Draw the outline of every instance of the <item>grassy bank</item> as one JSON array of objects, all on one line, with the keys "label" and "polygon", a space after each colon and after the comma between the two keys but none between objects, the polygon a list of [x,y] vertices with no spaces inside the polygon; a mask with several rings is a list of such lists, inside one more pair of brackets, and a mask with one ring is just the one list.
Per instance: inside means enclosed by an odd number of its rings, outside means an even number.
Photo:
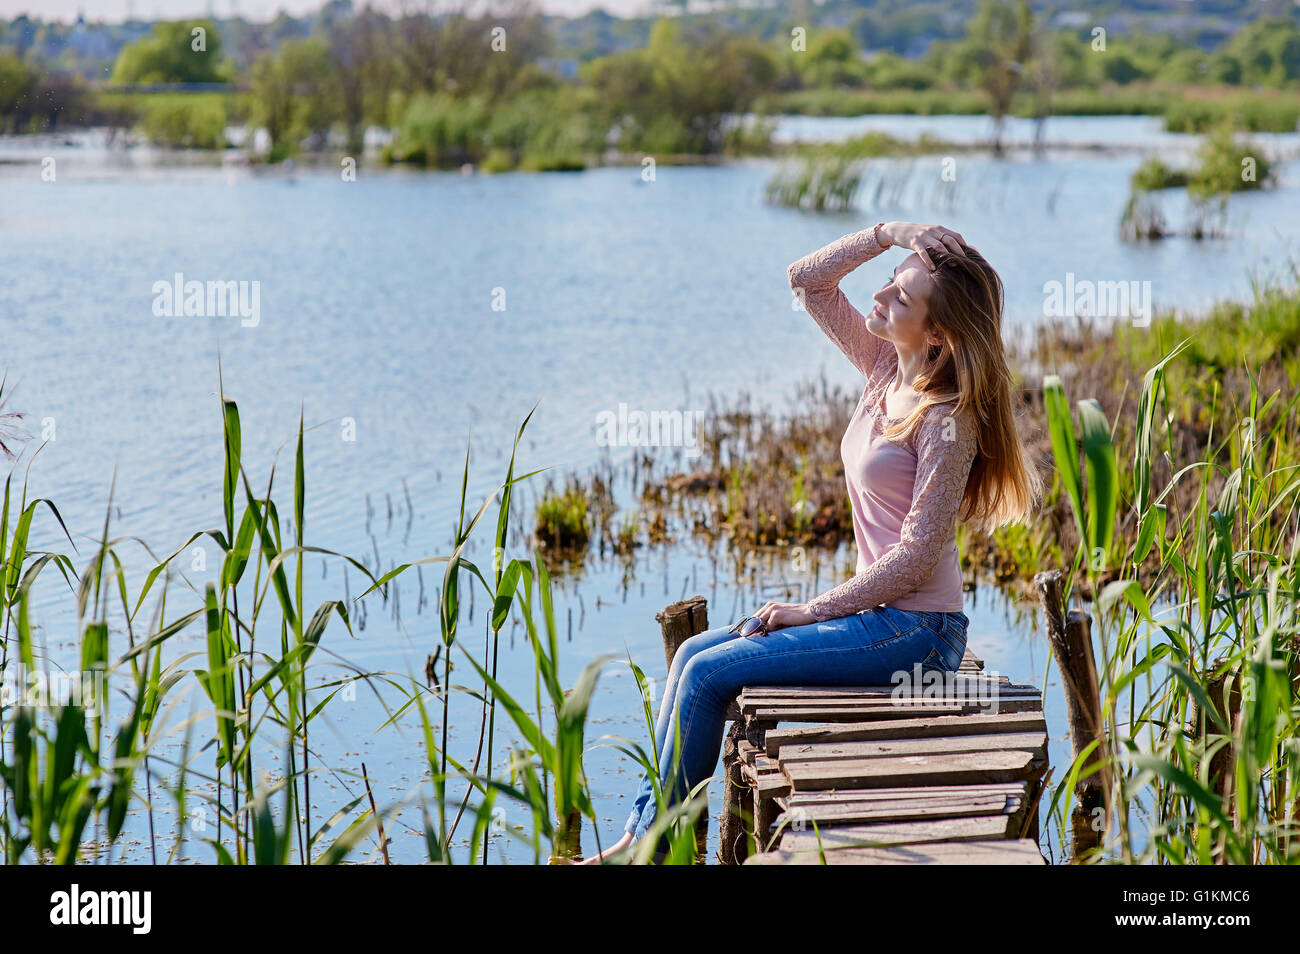
[{"label": "grassy bank", "polygon": [[[1300,99],[1282,90],[1247,91],[1234,87],[1191,87],[1133,84],[1105,86],[1097,89],[1059,90],[1050,94],[1051,115],[1161,115],[1167,131],[1201,133],[1226,120],[1236,121],[1243,130],[1262,132],[1294,132],[1300,119]],[[888,90],[810,89],[763,97],[754,108],[765,112],[844,117],[872,114],[938,115],[943,114],[982,115],[988,112],[988,97],[980,91],[969,89]],[[1033,117],[1039,106],[1030,93],[1020,93],[1012,100],[1012,116]]]},{"label": "grassy bank", "polygon": [[[653,154],[659,162],[716,160],[724,156],[767,155],[775,151],[770,139],[776,113],[824,116],[987,114],[988,97],[979,90],[897,90],[811,89],[759,96],[751,106],[753,117],[746,125],[725,125],[720,111],[678,116],[667,114],[634,122],[621,117],[589,86],[559,86],[525,91],[503,98],[481,94],[455,95],[445,92],[393,98],[386,113],[394,141],[383,150],[383,161],[435,168],[456,168],[468,162],[487,172],[576,170],[605,162],[618,153],[634,159]],[[1116,87],[1110,89],[1057,91],[1050,99],[1051,115],[1160,115],[1171,132],[1202,133],[1227,122],[1247,131],[1294,131],[1300,119],[1300,100],[1277,91],[1246,92],[1236,88]],[[98,91],[87,95],[85,122],[134,129],[159,145],[187,148],[224,149],[226,126],[259,120],[265,111],[252,92],[132,93]],[[842,146],[863,156],[933,151],[943,143],[890,144],[884,139]],[[331,124],[310,118],[326,111],[297,104],[295,134],[325,133]],[[1025,93],[1013,100],[1012,115],[1032,117],[1039,105]],[[278,156],[295,152],[294,136],[282,134]]]}]

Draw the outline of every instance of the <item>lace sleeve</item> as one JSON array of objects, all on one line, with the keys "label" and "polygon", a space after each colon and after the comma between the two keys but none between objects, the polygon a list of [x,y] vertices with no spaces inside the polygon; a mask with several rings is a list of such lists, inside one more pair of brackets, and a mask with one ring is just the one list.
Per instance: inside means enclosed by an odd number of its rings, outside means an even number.
[{"label": "lace sleeve", "polygon": [[953,416],[950,405],[929,409],[914,431],[917,460],[912,505],[900,529],[900,540],[862,572],[809,601],[807,606],[818,621],[851,615],[908,595],[932,575],[946,547],[954,540],[956,522],[978,442],[974,416],[970,407]]},{"label": "lace sleeve", "polygon": [[870,377],[880,355],[890,344],[867,330],[864,315],[850,303],[838,286],[841,280],[860,265],[880,254],[886,248],[878,243],[874,227],[848,234],[788,266],[789,287],[801,298],[804,307],[826,334],[862,373]]}]

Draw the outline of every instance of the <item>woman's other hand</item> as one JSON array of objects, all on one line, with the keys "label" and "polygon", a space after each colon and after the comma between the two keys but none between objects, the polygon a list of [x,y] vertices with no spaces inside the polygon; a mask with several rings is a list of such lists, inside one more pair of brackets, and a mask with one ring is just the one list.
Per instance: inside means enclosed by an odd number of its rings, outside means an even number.
[{"label": "woman's other hand", "polygon": [[753,614],[764,621],[768,632],[785,627],[804,625],[817,621],[815,617],[809,610],[806,603],[786,603],[770,601]]},{"label": "woman's other hand", "polygon": [[964,254],[960,245],[964,240],[960,234],[943,226],[901,222],[889,222],[881,226],[878,235],[889,245],[905,247],[914,249],[929,269],[934,267],[927,250],[941,245],[955,254],[960,255]]}]

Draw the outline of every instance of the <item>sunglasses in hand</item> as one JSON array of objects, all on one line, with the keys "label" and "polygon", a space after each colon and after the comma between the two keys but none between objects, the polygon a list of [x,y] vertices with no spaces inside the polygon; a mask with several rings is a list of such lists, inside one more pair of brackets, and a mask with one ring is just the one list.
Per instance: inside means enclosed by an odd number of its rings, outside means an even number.
[{"label": "sunglasses in hand", "polygon": [[742,636],[748,636],[758,634],[768,634],[767,625],[764,620],[756,616],[746,616],[731,627],[728,632],[737,633]]}]

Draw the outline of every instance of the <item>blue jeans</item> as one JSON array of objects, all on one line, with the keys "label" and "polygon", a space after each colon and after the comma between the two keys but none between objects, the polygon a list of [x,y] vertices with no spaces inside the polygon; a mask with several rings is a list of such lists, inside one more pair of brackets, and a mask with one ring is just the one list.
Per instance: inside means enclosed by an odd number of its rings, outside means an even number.
[{"label": "blue jeans", "polygon": [[[744,686],[813,685],[817,686],[896,685],[895,673],[912,674],[915,663],[926,669],[956,671],[965,651],[969,621],[964,613],[915,611],[880,606],[849,616],[780,629],[746,638],[730,632],[728,626],[707,630],[686,640],[677,650],[670,669],[656,723],[655,740],[663,790],[668,804],[681,802],[695,785],[713,775],[720,756],[726,708]],[[624,830],[639,840],[651,826],[656,814],[653,785],[648,774],[644,776]],[[666,785],[673,768],[674,718],[680,718],[681,755],[678,782],[670,791]]]}]

